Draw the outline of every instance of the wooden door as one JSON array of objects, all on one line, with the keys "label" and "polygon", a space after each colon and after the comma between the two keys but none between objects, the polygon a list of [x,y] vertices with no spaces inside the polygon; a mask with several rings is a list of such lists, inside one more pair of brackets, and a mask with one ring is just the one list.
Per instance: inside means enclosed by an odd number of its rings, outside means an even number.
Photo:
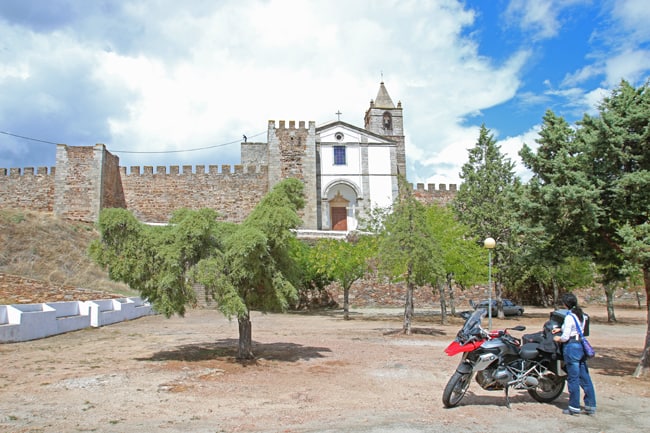
[{"label": "wooden door", "polygon": [[347,231],[347,211],[345,207],[331,207],[331,212],[332,230],[341,231]]}]

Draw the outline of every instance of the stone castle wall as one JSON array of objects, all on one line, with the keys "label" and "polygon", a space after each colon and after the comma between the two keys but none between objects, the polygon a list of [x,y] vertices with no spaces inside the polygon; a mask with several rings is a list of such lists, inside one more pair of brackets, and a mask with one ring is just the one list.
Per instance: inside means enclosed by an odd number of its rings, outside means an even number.
[{"label": "stone castle wall", "polygon": [[457,191],[457,184],[449,184],[449,189],[446,184],[439,184],[437,190],[434,184],[428,184],[426,190],[423,183],[417,183],[416,188],[412,191],[417,200],[424,204],[432,204],[445,205],[450,203],[456,195]]},{"label": "stone castle wall", "polygon": [[40,167],[35,171],[33,167],[21,169],[17,168],[5,169],[7,168],[0,168],[0,206],[7,208],[29,209],[39,211],[52,212],[54,208],[55,170],[53,166],[48,172],[48,167]]},{"label": "stone castle wall", "polygon": [[101,207],[102,176],[105,154],[107,153],[103,145],[89,146],[73,146],[57,145],[56,158],[56,166],[54,196],[54,212],[57,216],[74,220],[89,221],[97,221]]},{"label": "stone castle wall", "polygon": [[[157,167],[147,166],[120,167],[118,157],[107,151],[104,145],[86,146],[57,145],[56,166],[48,171],[47,167],[18,169],[0,169],[0,207],[25,209],[52,212],[63,218],[92,222],[96,221],[102,208],[119,207],[129,209],[141,221],[153,223],[166,223],[175,209],[184,208],[194,209],[211,208],[219,212],[225,221],[242,222],[267,192],[286,175],[305,180],[306,206],[302,216],[305,228],[316,229],[317,192],[315,182],[316,155],[312,121],[307,127],[301,121],[297,129],[292,121],[287,129],[281,121],[279,129],[275,129],[275,122],[269,122],[269,144],[251,143],[242,145],[242,161],[249,164],[236,165],[184,166]],[[413,194],[423,203],[447,204],[456,195],[456,185],[439,185],[437,190],[432,183],[425,189],[424,184],[417,184]],[[268,158],[271,147],[277,147],[282,156]]]},{"label": "stone castle wall", "polygon": [[120,167],[126,209],[131,210],[138,219],[145,222],[162,223],[167,222],[175,209],[184,208],[192,209],[211,208],[219,212],[225,221],[240,222],[244,220],[269,189],[267,172],[269,167],[235,165],[232,171],[230,165],[223,165],[220,172],[218,166],[214,165],[209,166],[207,172],[204,165],[197,165],[193,171],[191,166],[185,165],[180,173],[178,166],[170,166],[168,172],[165,166],[158,167],[154,173],[152,166],[138,167],[131,167],[128,175],[125,167]]},{"label": "stone castle wall", "polygon": [[290,178],[296,178],[304,182],[305,207],[300,211],[300,216],[303,221],[303,228],[316,230],[317,226],[316,143],[315,122],[310,121],[307,127],[304,121],[300,121],[297,128],[294,120],[290,121],[287,129],[284,121],[280,121],[277,129],[274,121],[269,121],[268,129],[269,169],[269,183],[271,188],[283,179]]}]

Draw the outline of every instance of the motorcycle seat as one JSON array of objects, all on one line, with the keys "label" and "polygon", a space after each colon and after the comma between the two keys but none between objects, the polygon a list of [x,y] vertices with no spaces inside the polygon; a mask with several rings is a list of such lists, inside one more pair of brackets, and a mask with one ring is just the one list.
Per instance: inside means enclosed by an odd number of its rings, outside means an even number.
[{"label": "motorcycle seat", "polygon": [[520,354],[521,358],[528,360],[536,358],[539,354],[538,350],[539,344],[535,343],[527,343],[522,346],[520,350]]}]

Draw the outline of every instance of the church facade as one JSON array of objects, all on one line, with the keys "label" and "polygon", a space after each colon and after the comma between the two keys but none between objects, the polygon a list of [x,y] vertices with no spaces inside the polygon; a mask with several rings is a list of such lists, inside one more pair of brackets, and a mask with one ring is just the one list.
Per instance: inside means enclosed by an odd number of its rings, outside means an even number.
[{"label": "church facade", "polygon": [[361,217],[374,207],[389,207],[398,194],[398,176],[405,176],[406,165],[402,107],[400,102],[395,106],[382,81],[375,101],[371,99],[370,106],[365,114],[363,128],[339,120],[317,127],[313,121],[305,128],[303,122],[297,129],[294,122],[286,129],[283,121],[277,129],[273,121],[269,122],[267,143],[242,143],[242,165],[260,164],[269,166],[269,187],[286,177],[297,177],[304,181],[307,201],[303,217],[304,229],[313,230],[341,231],[345,232],[357,229]]}]

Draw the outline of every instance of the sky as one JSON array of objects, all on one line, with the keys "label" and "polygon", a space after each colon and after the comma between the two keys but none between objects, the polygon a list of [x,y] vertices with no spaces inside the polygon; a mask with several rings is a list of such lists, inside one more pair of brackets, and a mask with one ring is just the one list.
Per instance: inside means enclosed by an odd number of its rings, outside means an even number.
[{"label": "sky", "polygon": [[239,164],[242,135],[250,142],[266,142],[267,121],[315,121],[318,126],[338,119],[362,128],[364,115],[383,81],[394,103],[403,103],[408,182],[459,185],[461,168],[468,158],[468,150],[476,144],[481,124],[488,128],[524,182],[530,176],[519,161],[518,152],[524,143],[533,148],[544,114],[549,108],[572,124],[587,114],[596,116],[599,102],[624,80],[638,87],[650,78],[650,11],[645,0],[311,0],[0,0],[0,168],[54,167],[57,142],[77,147],[104,143],[109,151],[119,157],[122,166]]}]

